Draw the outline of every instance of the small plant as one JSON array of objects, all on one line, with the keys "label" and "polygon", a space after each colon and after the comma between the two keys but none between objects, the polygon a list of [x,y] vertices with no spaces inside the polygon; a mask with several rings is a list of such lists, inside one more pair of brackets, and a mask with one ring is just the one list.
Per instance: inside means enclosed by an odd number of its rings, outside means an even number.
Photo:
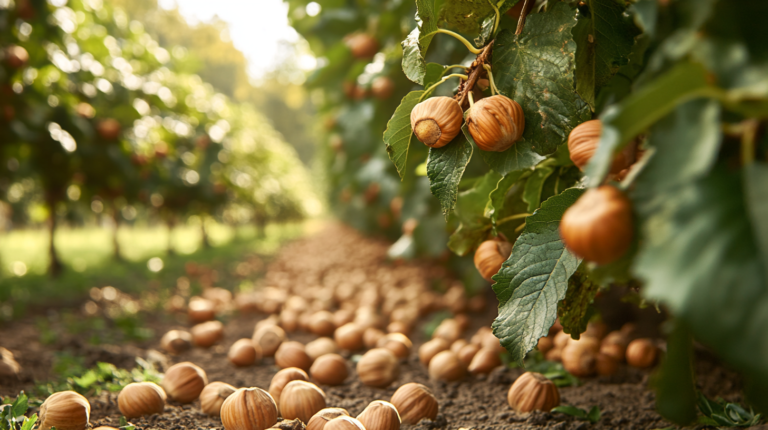
[{"label": "small plant", "polygon": [[591,422],[593,424],[597,423],[601,419],[602,413],[599,406],[593,406],[589,411],[569,405],[562,405],[554,408],[550,411],[561,413],[572,416],[580,420],[587,421]]},{"label": "small plant", "polygon": [[759,424],[762,420],[762,414],[755,414],[751,407],[748,411],[739,404],[726,402],[721,399],[712,401],[699,391],[698,396],[698,408],[704,416],[699,416],[699,423],[707,426],[728,427],[750,427]]},{"label": "small plant", "polygon": [[[532,351],[526,358],[524,365],[525,370],[542,374],[552,381],[558,387],[577,386],[580,384],[580,380],[566,370],[561,363],[545,360],[542,354],[537,351]],[[510,358],[506,354],[501,356],[505,362],[509,362],[512,368],[517,366],[514,362],[510,362]]]},{"label": "small plant", "polygon": [[22,391],[13,402],[5,402],[10,399],[2,399],[0,406],[0,430],[32,430],[38,418],[36,414],[31,417],[25,417],[29,404],[27,395]]},{"label": "small plant", "polygon": [[68,355],[60,355],[54,365],[54,370],[60,375],[60,379],[46,384],[39,384],[36,388],[37,394],[44,398],[55,392],[70,390],[86,395],[93,394],[97,395],[103,391],[116,392],[121,390],[123,386],[133,382],[152,382],[159,383],[162,375],[155,369],[153,365],[140,358],[136,360],[138,366],[132,370],[120,369],[109,363],[99,362],[93,368],[85,369],[79,361]]}]

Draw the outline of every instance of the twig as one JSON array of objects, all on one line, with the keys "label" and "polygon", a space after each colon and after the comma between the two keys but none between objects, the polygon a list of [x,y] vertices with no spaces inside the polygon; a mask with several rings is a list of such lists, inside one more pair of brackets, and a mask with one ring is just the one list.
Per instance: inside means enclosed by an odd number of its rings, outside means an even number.
[{"label": "twig", "polygon": [[528,12],[529,6],[533,0],[525,0],[524,3],[518,22],[517,28],[515,34],[519,36],[522,32]]},{"label": "twig", "polygon": [[455,97],[463,109],[467,99],[467,93],[473,89],[475,84],[484,72],[485,73],[484,65],[490,62],[490,57],[494,41],[492,41],[487,45],[485,46],[467,71],[468,79],[462,82]]}]

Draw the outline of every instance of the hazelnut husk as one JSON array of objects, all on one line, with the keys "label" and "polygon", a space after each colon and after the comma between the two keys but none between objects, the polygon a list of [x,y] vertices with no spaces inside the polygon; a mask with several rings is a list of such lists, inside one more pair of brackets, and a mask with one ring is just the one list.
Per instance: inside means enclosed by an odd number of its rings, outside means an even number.
[{"label": "hazelnut husk", "polygon": [[344,40],[346,45],[348,46],[353,56],[360,59],[371,59],[378,51],[378,42],[373,36],[363,33],[357,33],[346,36]]},{"label": "hazelnut husk", "polygon": [[196,325],[191,328],[191,334],[195,345],[205,348],[209,347],[221,340],[224,335],[224,325],[219,321],[210,321],[202,323]]},{"label": "hazelnut husk", "polygon": [[357,416],[357,420],[362,423],[366,430],[399,430],[401,421],[398,411],[393,404],[385,401],[375,400],[366,407],[361,414]]},{"label": "hazelnut husk", "polygon": [[573,254],[586,260],[602,265],[611,263],[622,257],[629,250],[633,236],[633,221],[631,204],[628,198],[616,188],[609,185],[605,185],[587,191],[563,214],[560,224],[560,234],[567,247]]},{"label": "hazelnut husk", "polygon": [[597,351],[599,347],[597,340],[590,338],[584,337],[578,341],[569,342],[567,346],[563,349],[561,358],[563,366],[569,373],[579,377],[590,376],[594,374],[596,370]]},{"label": "hazelnut husk", "polygon": [[430,147],[435,148],[443,147],[451,141],[460,133],[463,120],[463,112],[458,102],[454,99],[450,97],[432,97],[416,105],[411,112],[410,118],[411,126],[418,140]]},{"label": "hazelnut husk", "polygon": [[[602,122],[598,119],[594,119],[580,124],[571,131],[568,138],[568,146],[570,157],[573,162],[579,169],[583,171],[597,150],[602,130]],[[617,174],[628,167],[634,162],[635,154],[635,150],[634,145],[628,145],[624,150],[614,156],[610,169],[610,174]]]},{"label": "hazelnut husk", "polygon": [[87,399],[83,396],[73,391],[64,391],[55,393],[48,397],[40,407],[38,421],[40,430],[47,430],[54,426],[58,430],[83,430],[87,428],[89,424],[90,412],[90,405]]},{"label": "hazelnut husk", "polygon": [[275,364],[279,367],[283,369],[292,367],[296,367],[306,371],[311,367],[312,360],[306,352],[304,345],[295,341],[288,341],[282,343],[275,354]]},{"label": "hazelnut husk", "polygon": [[482,242],[477,249],[474,255],[474,264],[478,271],[485,280],[489,282],[493,282],[492,277],[500,270],[503,263],[510,256],[512,249],[512,244],[504,240],[495,239]]},{"label": "hazelnut husk", "polygon": [[458,321],[452,318],[449,318],[442,321],[438,326],[433,333],[433,338],[442,338],[448,342],[449,344],[454,342],[460,338],[462,330],[460,325]]},{"label": "hazelnut husk", "polygon": [[264,325],[256,329],[252,338],[252,341],[257,350],[260,351],[263,357],[270,357],[274,356],[279,347],[286,339],[285,331],[281,327],[274,325]]},{"label": "hazelnut husk", "polygon": [[221,420],[225,430],[263,430],[272,426],[277,422],[278,412],[276,404],[272,397],[268,393],[261,389],[255,388],[240,388],[230,395],[223,403],[221,407]]},{"label": "hazelnut husk", "polygon": [[468,368],[469,372],[474,375],[481,374],[487,374],[497,367],[501,366],[502,364],[499,352],[495,349],[481,348],[474,356]]},{"label": "hazelnut husk", "polygon": [[172,399],[181,403],[190,403],[197,399],[208,381],[205,371],[191,362],[181,362],[170,367],[166,372],[162,381],[162,386],[168,396]]},{"label": "hazelnut husk", "polygon": [[230,348],[228,354],[228,360],[237,366],[248,366],[253,364],[260,358],[258,352],[254,347],[251,339],[246,338],[237,340]]},{"label": "hazelnut husk", "polygon": [[616,361],[621,363],[624,359],[628,341],[626,337],[622,332],[617,330],[609,333],[602,341],[600,349],[601,353],[611,357]]},{"label": "hazelnut husk", "polygon": [[466,120],[468,129],[478,147],[485,151],[501,152],[508,149],[522,137],[525,127],[525,118],[521,107],[517,102],[502,95],[496,95],[478,100],[469,110]]},{"label": "hazelnut husk", "polygon": [[412,347],[412,343],[408,337],[401,333],[389,333],[377,341],[377,347],[389,349],[396,357],[402,359],[407,358]]},{"label": "hazelnut husk", "polygon": [[465,368],[463,364],[459,359],[457,355],[449,350],[439,352],[433,357],[428,366],[428,372],[431,379],[449,381],[457,381],[465,376]]},{"label": "hazelnut husk", "polygon": [[283,418],[288,419],[299,419],[303,422],[308,422],[312,416],[322,409],[326,407],[325,393],[313,383],[297,380],[288,383],[284,388],[280,397],[280,412]]},{"label": "hazelnut husk", "polygon": [[474,357],[478,352],[481,348],[481,346],[473,343],[469,343],[469,344],[463,347],[457,354],[459,359],[465,367],[468,367],[472,361]]},{"label": "hazelnut husk", "polygon": [[558,389],[553,382],[541,374],[533,372],[526,372],[517,379],[510,388],[507,398],[509,406],[519,413],[526,413],[536,410],[547,412],[560,404],[560,398]]},{"label": "hazelnut husk", "polygon": [[362,423],[356,419],[346,416],[340,416],[327,422],[324,427],[324,430],[366,430]]},{"label": "hazelnut husk", "polygon": [[335,386],[342,384],[347,377],[349,372],[346,360],[341,356],[334,353],[330,353],[318,357],[311,366],[309,373],[313,379],[322,384]]},{"label": "hazelnut husk", "polygon": [[363,334],[363,343],[365,347],[370,349],[375,348],[378,343],[379,339],[386,335],[385,333],[377,328],[373,327],[368,327],[370,328],[366,328]]},{"label": "hazelnut husk", "polygon": [[333,314],[327,311],[318,311],[311,315],[309,322],[309,331],[319,336],[332,336],[336,328],[333,317]]},{"label": "hazelnut husk", "polygon": [[290,382],[297,380],[309,381],[309,378],[307,374],[304,370],[297,368],[287,368],[279,371],[272,378],[269,388],[269,392],[278,405],[279,407],[279,400],[284,387]]},{"label": "hazelnut husk", "polygon": [[313,361],[322,355],[338,353],[338,348],[335,342],[331,338],[325,337],[321,337],[310,342],[305,345],[305,350],[307,354]]},{"label": "hazelnut husk", "polygon": [[181,330],[169,330],[161,339],[161,345],[163,349],[172,354],[179,354],[186,351],[191,348],[193,339],[191,334],[189,332]]},{"label": "hazelnut husk", "polygon": [[142,416],[162,413],[165,406],[166,394],[161,387],[152,382],[140,382],[127,384],[119,393],[117,401],[120,412],[127,418],[137,418]]},{"label": "hazelnut husk", "polygon": [[427,387],[421,384],[415,383],[408,383],[397,389],[390,400],[399,413],[402,423],[411,424],[416,424],[423,419],[427,418],[434,421],[437,416],[439,407],[437,400],[431,390]]},{"label": "hazelnut husk", "polygon": [[399,368],[396,356],[388,349],[381,348],[374,348],[365,353],[358,362],[356,368],[359,378],[363,384],[376,387],[385,387],[392,383],[397,377],[399,372]]},{"label": "hazelnut husk", "polygon": [[[363,348],[364,344],[364,333],[367,331],[354,322],[350,322],[337,328],[334,333],[334,338],[338,347],[344,350],[355,351]],[[380,331],[374,328],[368,329],[369,330]]]},{"label": "hazelnut husk", "polygon": [[634,367],[643,368],[651,367],[655,364],[658,354],[658,349],[651,339],[642,338],[640,339],[636,339],[629,343],[626,350],[626,360],[629,365]]},{"label": "hazelnut husk", "polygon": [[201,409],[205,414],[215,416],[220,416],[222,405],[227,398],[237,390],[234,386],[221,382],[211,382],[210,384],[206,385],[200,394],[199,398],[200,398]]},{"label": "hazelnut husk", "polygon": [[316,413],[309,421],[306,426],[306,430],[323,430],[327,422],[341,416],[349,416],[348,411],[342,408],[324,408]]},{"label": "hazelnut husk", "polygon": [[395,84],[389,77],[383,76],[379,76],[372,81],[371,87],[371,91],[374,96],[375,97],[381,100],[385,100],[390,98],[395,88]]}]

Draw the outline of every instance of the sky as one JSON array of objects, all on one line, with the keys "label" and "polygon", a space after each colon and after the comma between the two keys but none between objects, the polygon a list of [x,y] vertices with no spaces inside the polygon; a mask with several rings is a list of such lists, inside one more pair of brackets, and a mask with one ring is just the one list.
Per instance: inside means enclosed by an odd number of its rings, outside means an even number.
[{"label": "sky", "polygon": [[[249,59],[249,74],[254,80],[258,80],[266,73],[275,68],[285,50],[280,49],[280,41],[296,42],[302,40],[294,29],[289,26],[287,17],[288,7],[280,0],[159,0],[160,7],[171,9],[177,6],[184,17],[192,24],[201,21],[208,21],[216,15],[229,24],[231,38],[234,44]],[[314,58],[305,54],[298,61],[305,69],[311,69],[314,65]]]}]

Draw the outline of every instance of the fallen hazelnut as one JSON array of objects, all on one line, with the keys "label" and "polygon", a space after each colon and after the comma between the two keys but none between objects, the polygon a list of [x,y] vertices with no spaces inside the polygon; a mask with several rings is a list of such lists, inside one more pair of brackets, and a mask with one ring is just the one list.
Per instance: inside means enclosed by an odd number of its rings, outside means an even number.
[{"label": "fallen hazelnut", "polygon": [[363,33],[357,33],[346,36],[344,39],[345,43],[349,48],[352,54],[355,58],[366,59],[372,58],[378,51],[378,42],[373,36]]},{"label": "fallen hazelnut", "polygon": [[399,430],[401,421],[398,411],[392,403],[379,400],[375,400],[369,404],[357,418],[363,425],[366,430]]},{"label": "fallen hazelnut", "polygon": [[181,330],[169,330],[161,339],[161,345],[163,349],[172,354],[179,354],[191,348],[193,339],[191,334],[189,332]]},{"label": "fallen hazelnut", "polygon": [[283,420],[273,425],[269,430],[306,430],[306,427],[302,421],[298,419],[292,420]]},{"label": "fallen hazelnut", "polygon": [[354,319],[354,312],[349,309],[340,309],[333,313],[333,319],[334,323],[337,327],[341,327],[347,324],[352,322]]},{"label": "fallen hazelnut", "polygon": [[253,344],[263,357],[270,357],[274,356],[278,348],[286,339],[286,335],[284,330],[278,326],[274,325],[266,325],[256,329],[252,338]]},{"label": "fallen hazelnut", "polygon": [[512,249],[512,244],[507,241],[498,239],[484,241],[478,247],[474,255],[474,263],[477,270],[486,281],[493,282],[492,277],[500,270],[503,263],[510,256]]},{"label": "fallen hazelnut", "polygon": [[624,359],[628,341],[626,337],[622,332],[617,330],[609,333],[601,342],[600,352],[611,357],[618,362],[622,362]]},{"label": "fallen hazelnut", "polygon": [[[366,330],[354,323],[350,322],[337,328],[334,333],[334,338],[340,349],[352,351],[362,349],[364,345],[364,334]],[[378,331],[378,329],[373,328],[369,329]]]},{"label": "fallen hazelnut", "polygon": [[359,377],[362,383],[369,386],[380,387],[385,387],[392,383],[397,378],[399,371],[398,363],[396,357],[389,349],[381,348],[374,348],[365,353],[358,362],[356,369]]},{"label": "fallen hazelnut", "polygon": [[525,119],[521,106],[513,100],[502,95],[496,95],[478,100],[468,111],[466,119],[467,127],[477,146],[484,151],[502,152],[508,149],[523,136],[525,125]]},{"label": "fallen hazelnut", "polygon": [[407,358],[412,347],[412,343],[408,337],[401,333],[390,333],[381,338],[377,343],[377,348],[385,348],[390,350],[398,358],[402,359]]},{"label": "fallen hazelnut", "polygon": [[237,366],[247,366],[253,364],[260,358],[258,352],[254,347],[251,339],[246,338],[237,340],[230,348],[228,354],[228,360]]},{"label": "fallen hazelnut", "polygon": [[287,332],[295,332],[298,328],[298,322],[299,316],[297,312],[293,310],[289,309],[284,309],[280,314],[280,326]]},{"label": "fallen hazelnut", "polygon": [[324,427],[324,430],[366,430],[362,423],[360,423],[357,419],[346,416],[340,416],[327,422]]},{"label": "fallen hazelnut", "polygon": [[543,354],[545,354],[553,348],[554,348],[554,344],[553,339],[552,339],[548,337],[544,337],[540,338],[537,345],[537,349]]},{"label": "fallen hazelnut", "polygon": [[465,367],[468,367],[472,361],[474,357],[481,348],[482,347],[476,344],[470,343],[463,347],[457,354],[459,359]]},{"label": "fallen hazelnut", "polygon": [[553,340],[554,348],[558,349],[562,349],[569,344],[572,339],[570,335],[560,330],[555,336]]},{"label": "fallen hazelnut", "polygon": [[305,350],[307,354],[313,361],[319,357],[326,354],[331,354],[338,353],[338,348],[336,344],[333,339],[326,337],[321,337],[310,342],[305,345]]},{"label": "fallen hazelnut", "polygon": [[64,391],[55,393],[48,397],[40,407],[39,414],[39,430],[47,430],[54,427],[58,430],[83,430],[88,428],[91,408],[88,400],[83,396],[73,391]]},{"label": "fallen hazelnut", "polygon": [[387,333],[400,333],[405,334],[411,332],[411,326],[403,321],[393,321],[387,325]]},{"label": "fallen hazelnut", "polygon": [[223,338],[224,334],[224,329],[223,324],[219,321],[210,321],[202,323],[196,325],[191,328],[191,332],[195,345],[206,348],[211,346]]},{"label": "fallen hazelnut", "polygon": [[450,347],[451,351],[457,354],[461,351],[461,349],[467,345],[469,345],[468,341],[464,339],[458,339],[458,340],[452,343]]},{"label": "fallen hazelnut", "polygon": [[308,422],[313,415],[326,407],[325,393],[318,387],[314,384],[304,381],[296,380],[288,383],[284,388],[280,397],[280,412],[283,418],[288,419],[293,419],[297,418],[304,422]]},{"label": "fallen hazelnut", "polygon": [[658,349],[651,339],[643,338],[631,341],[626,350],[626,357],[627,363],[631,366],[641,368],[645,368],[653,366],[656,361],[658,353]]},{"label": "fallen hazelnut", "polygon": [[223,403],[221,407],[221,420],[225,430],[263,430],[273,426],[277,421],[278,413],[276,403],[267,392],[258,388],[240,388],[230,395]]},{"label": "fallen hazelnut", "polygon": [[517,379],[510,388],[507,398],[509,406],[519,413],[526,413],[536,410],[547,412],[560,404],[560,398],[558,389],[553,382],[541,374],[533,372],[526,372]]},{"label": "fallen hazelnut", "polygon": [[487,374],[497,367],[502,365],[502,364],[499,352],[495,349],[481,348],[475,355],[467,369],[472,375],[483,374]]},{"label": "fallen hazelnut", "polygon": [[445,339],[449,344],[457,340],[461,337],[461,329],[459,323],[455,319],[449,318],[442,321],[438,326],[433,333],[433,338],[437,338],[437,337]]},{"label": "fallen hazelnut", "polygon": [[561,359],[564,368],[570,373],[578,377],[590,376],[594,374],[596,370],[596,359],[597,353],[593,344],[581,341],[575,342],[569,343],[562,351]]},{"label": "fallen hazelnut", "polygon": [[333,318],[333,314],[327,311],[318,311],[311,315],[309,322],[309,331],[319,336],[332,336],[336,328]]},{"label": "fallen hazelnut", "polygon": [[370,349],[371,348],[375,348],[377,344],[379,339],[385,335],[385,333],[377,328],[374,327],[370,327],[364,330],[363,337],[363,342],[365,347]]},{"label": "fallen hazelnut", "polygon": [[306,352],[304,345],[295,341],[288,341],[281,344],[275,354],[275,362],[278,367],[283,368],[296,367],[306,371],[311,367],[312,360]]},{"label": "fallen hazelnut", "polygon": [[562,353],[563,349],[561,348],[553,348],[545,354],[545,359],[548,361],[553,361],[558,362],[562,360]]},{"label": "fallen hazelnut", "polygon": [[321,384],[330,385],[341,385],[347,377],[349,373],[346,360],[341,356],[335,353],[331,353],[320,356],[316,359],[312,365],[309,372],[312,378]]},{"label": "fallen hazelnut", "polygon": [[16,361],[12,352],[4,348],[0,347],[0,376],[13,376],[18,374],[21,369],[21,367]]},{"label": "fallen hazelnut", "polygon": [[464,377],[465,373],[465,369],[463,363],[459,360],[457,355],[449,350],[445,350],[435,355],[430,362],[428,368],[428,372],[431,379],[450,381],[455,381]]},{"label": "fallen hazelnut", "polygon": [[411,126],[418,140],[430,147],[435,148],[439,148],[444,146],[454,139],[460,132],[464,117],[463,112],[457,101],[451,97],[432,97],[416,105],[411,112],[410,117]]},{"label": "fallen hazelnut", "polygon": [[190,362],[181,362],[170,367],[166,372],[162,381],[162,387],[170,398],[181,403],[190,403],[197,399],[207,383],[207,376],[204,370]]},{"label": "fallen hazelnut", "polygon": [[349,416],[349,413],[345,409],[341,408],[326,408],[317,412],[309,421],[306,426],[306,430],[324,430],[325,425],[331,420],[341,416]]},{"label": "fallen hazelnut", "polygon": [[279,400],[284,387],[291,381],[299,380],[308,381],[309,377],[305,371],[301,369],[293,367],[294,368],[286,368],[279,371],[272,378],[269,388],[269,392],[279,407]]},{"label": "fallen hazelnut", "polygon": [[395,407],[399,413],[402,423],[411,424],[416,424],[425,418],[435,421],[438,411],[438,403],[434,395],[430,389],[422,384],[414,383],[408,383],[398,388],[393,395],[390,401]]},{"label": "fallen hazelnut", "polygon": [[450,345],[445,339],[441,338],[434,338],[426,342],[421,345],[418,352],[420,362],[424,365],[427,366],[433,357],[438,353],[442,351],[448,350]]},{"label": "fallen hazelnut", "polygon": [[588,323],[586,331],[581,336],[591,337],[597,339],[598,341],[603,339],[607,333],[607,327],[605,323],[592,321]]},{"label": "fallen hazelnut", "polygon": [[612,357],[608,355],[602,353],[598,353],[596,357],[596,370],[599,375],[608,376],[612,375],[616,373],[618,369],[618,362]]},{"label": "fallen hazelnut", "polygon": [[199,396],[202,410],[205,414],[215,416],[220,416],[222,405],[227,398],[236,391],[236,388],[223,382],[211,382],[203,389]]},{"label": "fallen hazelnut", "polygon": [[[602,130],[602,122],[598,119],[584,122],[575,127],[570,133],[568,139],[568,146],[570,158],[579,169],[583,171],[589,161],[594,155],[597,149]],[[609,173],[616,174],[622,170],[628,168],[634,161],[635,150],[634,145],[627,145],[627,148],[614,156]]]},{"label": "fallen hazelnut", "polygon": [[481,346],[484,340],[489,334],[492,335],[493,333],[491,328],[487,326],[484,326],[479,328],[475,334],[470,338],[470,343],[475,344]]},{"label": "fallen hazelnut", "polygon": [[212,301],[199,297],[192,297],[189,302],[188,309],[188,316],[191,321],[197,323],[213,320],[215,317],[215,306]]},{"label": "fallen hazelnut", "polygon": [[165,406],[166,394],[161,387],[152,382],[140,382],[127,384],[119,393],[117,401],[120,412],[127,418],[136,418],[147,415],[159,414],[163,412]]}]

